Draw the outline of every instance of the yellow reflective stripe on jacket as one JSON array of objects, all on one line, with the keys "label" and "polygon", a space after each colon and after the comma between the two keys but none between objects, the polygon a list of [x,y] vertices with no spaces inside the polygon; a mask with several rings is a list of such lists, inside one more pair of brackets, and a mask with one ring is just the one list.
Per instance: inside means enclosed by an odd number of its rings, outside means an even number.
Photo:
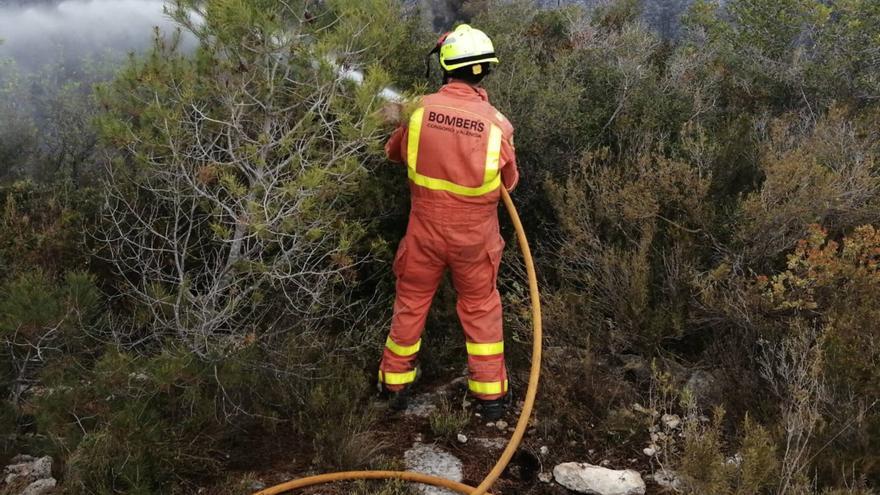
[{"label": "yellow reflective stripe on jacket", "polygon": [[411,356],[419,352],[421,343],[421,338],[415,344],[408,346],[403,346],[395,343],[389,335],[386,341],[386,347],[390,350],[395,354],[399,356],[404,357]]},{"label": "yellow reflective stripe on jacket", "polygon": [[381,370],[379,372],[379,382],[390,385],[405,385],[414,382],[418,371],[414,369],[413,371],[399,373],[395,372],[385,372]]},{"label": "yellow reflective stripe on jacket", "polygon": [[429,189],[446,191],[465,196],[480,196],[493,191],[502,185],[500,176],[496,176],[491,182],[477,188],[472,188],[456,184],[450,181],[419,175],[414,169],[410,168],[408,174],[409,178],[416,184]]},{"label": "yellow reflective stripe on jacket", "polygon": [[443,179],[428,177],[418,173],[419,146],[424,113],[424,106],[414,111],[410,119],[407,140],[407,154],[408,176],[415,184],[430,189],[450,192],[465,196],[482,196],[499,188],[502,182],[499,170],[503,133],[500,127],[490,123],[489,140],[487,148],[483,184],[478,187],[468,187]]},{"label": "yellow reflective stripe on jacket", "polygon": [[415,171],[417,165],[418,155],[420,136],[424,112],[424,106],[414,111],[411,117],[408,132],[407,164],[410,171]]},{"label": "yellow reflective stripe on jacket", "polygon": [[492,124],[490,128],[489,141],[485,166],[484,181],[484,185],[493,182],[496,178],[500,182],[499,168],[500,164],[500,159],[502,140],[502,130],[497,126]]},{"label": "yellow reflective stripe on jacket", "polygon": [[503,354],[504,350],[504,343],[503,342],[489,343],[477,343],[467,342],[466,345],[468,354],[478,356],[487,356]]},{"label": "yellow reflective stripe on jacket", "polygon": [[503,382],[480,382],[468,379],[468,386],[470,391],[477,394],[488,395],[500,394],[508,391],[508,379]]}]

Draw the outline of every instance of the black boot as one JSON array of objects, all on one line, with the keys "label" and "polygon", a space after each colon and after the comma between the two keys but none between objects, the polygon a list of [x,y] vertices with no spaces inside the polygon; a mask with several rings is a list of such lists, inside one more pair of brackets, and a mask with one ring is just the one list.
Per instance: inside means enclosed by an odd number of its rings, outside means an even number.
[{"label": "black boot", "polygon": [[417,367],[415,368],[416,374],[414,380],[399,391],[390,391],[381,383],[377,383],[379,390],[379,399],[386,401],[390,410],[397,412],[403,411],[407,409],[412,392],[413,385],[417,382],[421,375],[421,370]]},{"label": "black boot", "polygon": [[497,421],[503,417],[507,410],[510,395],[509,393],[504,396],[496,399],[488,400],[478,399],[476,400],[477,410],[481,415],[482,418],[489,421]]},{"label": "black boot", "polygon": [[410,396],[410,387],[407,387],[399,391],[386,391],[388,404],[390,409],[397,412],[404,411],[408,408]]}]

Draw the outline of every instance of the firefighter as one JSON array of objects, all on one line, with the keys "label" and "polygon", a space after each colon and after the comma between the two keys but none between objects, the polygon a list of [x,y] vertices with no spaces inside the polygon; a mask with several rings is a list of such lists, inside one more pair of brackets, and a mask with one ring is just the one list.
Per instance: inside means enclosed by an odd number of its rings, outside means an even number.
[{"label": "firefighter", "polygon": [[496,283],[504,242],[499,231],[497,209],[501,186],[512,191],[518,180],[511,122],[490,104],[487,93],[479,84],[498,62],[491,39],[484,33],[465,24],[442,36],[428,57],[438,52],[444,83],[438,92],[424,97],[408,122],[399,126],[385,145],[389,160],[406,163],[411,193],[411,210],[407,231],[397,250],[393,265],[397,280],[392,322],[379,370],[379,382],[393,409],[405,410],[411,385],[418,375],[416,359],[421,347],[421,337],[432,300],[446,268],[450,268],[457,297],[456,309],[465,333],[469,373],[468,388],[484,418],[494,420],[502,416],[507,404],[508,380],[505,366],[501,300]]}]

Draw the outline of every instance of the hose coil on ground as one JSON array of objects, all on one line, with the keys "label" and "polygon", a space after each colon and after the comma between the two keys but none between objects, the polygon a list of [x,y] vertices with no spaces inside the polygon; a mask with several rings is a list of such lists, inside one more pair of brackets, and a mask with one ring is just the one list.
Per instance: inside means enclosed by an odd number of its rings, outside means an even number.
[{"label": "hose coil on ground", "polygon": [[277,495],[301,488],[339,481],[395,479],[427,484],[449,489],[463,494],[474,495],[484,495],[498,479],[511,460],[521,442],[528,425],[535,401],[540,374],[542,346],[542,326],[540,301],[536,274],[529,245],[517,211],[507,191],[501,186],[501,195],[512,221],[523,256],[527,272],[531,300],[533,335],[532,358],[529,380],[524,404],[515,429],[507,446],[492,469],[477,488],[446,479],[413,472],[383,471],[354,471],[323,474],[291,481],[262,490],[254,495]]}]

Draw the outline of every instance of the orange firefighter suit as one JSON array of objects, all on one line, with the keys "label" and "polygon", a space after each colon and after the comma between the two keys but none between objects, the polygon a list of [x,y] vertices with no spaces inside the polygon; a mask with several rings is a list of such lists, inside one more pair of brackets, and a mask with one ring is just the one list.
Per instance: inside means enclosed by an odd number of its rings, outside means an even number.
[{"label": "orange firefighter suit", "polygon": [[504,357],[501,302],[496,282],[504,242],[499,232],[497,209],[501,185],[512,191],[518,180],[513,141],[513,128],[509,121],[490,104],[485,90],[453,79],[436,93],[424,97],[407,124],[395,130],[385,148],[390,160],[407,163],[412,205],[407,231],[396,253],[393,270],[397,278],[393,318],[379,371],[379,381],[390,391],[400,390],[415,380],[417,371],[414,367],[430,305],[446,268],[450,267],[457,296],[457,310],[466,338],[469,374],[469,391],[479,399],[490,400],[505,396],[508,386]]}]

